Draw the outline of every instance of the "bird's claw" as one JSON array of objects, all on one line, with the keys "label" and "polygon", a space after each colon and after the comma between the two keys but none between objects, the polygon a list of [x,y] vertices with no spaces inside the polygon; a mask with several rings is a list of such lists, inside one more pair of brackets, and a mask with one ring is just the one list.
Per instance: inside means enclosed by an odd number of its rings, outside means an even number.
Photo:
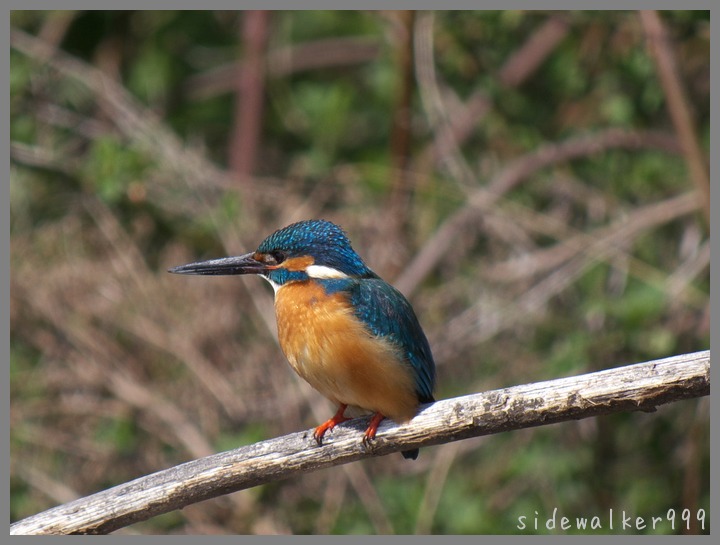
[{"label": "bird's claw", "polygon": [[344,416],[344,412],[347,406],[342,404],[334,416],[314,429],[313,437],[319,446],[321,446],[323,437],[327,431],[333,429],[338,424],[349,420],[349,418]]},{"label": "bird's claw", "polygon": [[380,413],[375,413],[371,419],[363,437],[362,442],[365,447],[371,449],[372,447],[372,442],[375,438],[379,424],[385,417]]},{"label": "bird's claw", "polygon": [[370,449],[374,448],[373,447],[373,443],[375,439],[375,434],[369,435],[371,434],[366,433],[363,437],[362,442],[365,448]]}]

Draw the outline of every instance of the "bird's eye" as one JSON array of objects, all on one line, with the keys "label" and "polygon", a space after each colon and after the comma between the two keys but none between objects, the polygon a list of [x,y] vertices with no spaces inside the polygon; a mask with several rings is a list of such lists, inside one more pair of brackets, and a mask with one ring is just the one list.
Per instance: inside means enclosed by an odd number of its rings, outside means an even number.
[{"label": "bird's eye", "polygon": [[266,256],[264,260],[267,264],[272,265],[278,265],[282,263],[286,258],[286,256],[284,252],[278,250],[274,250],[264,255]]}]

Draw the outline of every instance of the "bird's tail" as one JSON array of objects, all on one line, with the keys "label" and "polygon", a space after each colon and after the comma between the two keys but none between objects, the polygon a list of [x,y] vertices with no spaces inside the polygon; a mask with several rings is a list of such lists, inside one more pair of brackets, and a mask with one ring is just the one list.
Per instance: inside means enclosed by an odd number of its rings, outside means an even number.
[{"label": "bird's tail", "polygon": [[400,452],[405,459],[409,459],[416,460],[419,454],[419,449],[416,448],[411,450],[404,451]]}]

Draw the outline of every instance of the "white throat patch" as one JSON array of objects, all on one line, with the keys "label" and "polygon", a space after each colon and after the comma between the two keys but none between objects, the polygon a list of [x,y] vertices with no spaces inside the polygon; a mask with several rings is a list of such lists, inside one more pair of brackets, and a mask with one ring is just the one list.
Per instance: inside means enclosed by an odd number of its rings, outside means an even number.
[{"label": "white throat patch", "polygon": [[264,275],[256,275],[263,278],[270,283],[274,291],[274,294],[277,294],[278,291],[281,286]]}]

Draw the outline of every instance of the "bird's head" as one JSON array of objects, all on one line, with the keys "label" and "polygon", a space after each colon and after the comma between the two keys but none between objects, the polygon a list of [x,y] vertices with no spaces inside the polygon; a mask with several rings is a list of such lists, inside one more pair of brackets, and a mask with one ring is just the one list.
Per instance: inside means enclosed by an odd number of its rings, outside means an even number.
[{"label": "bird's head", "polygon": [[256,274],[265,277],[276,290],[286,282],[311,279],[337,279],[375,276],[352,247],[347,236],[339,226],[324,220],[307,220],[292,224],[275,232],[269,236],[258,246],[257,250],[240,256],[223,258],[193,263],[172,268],[169,272],[181,274],[212,275],[229,275]]}]

